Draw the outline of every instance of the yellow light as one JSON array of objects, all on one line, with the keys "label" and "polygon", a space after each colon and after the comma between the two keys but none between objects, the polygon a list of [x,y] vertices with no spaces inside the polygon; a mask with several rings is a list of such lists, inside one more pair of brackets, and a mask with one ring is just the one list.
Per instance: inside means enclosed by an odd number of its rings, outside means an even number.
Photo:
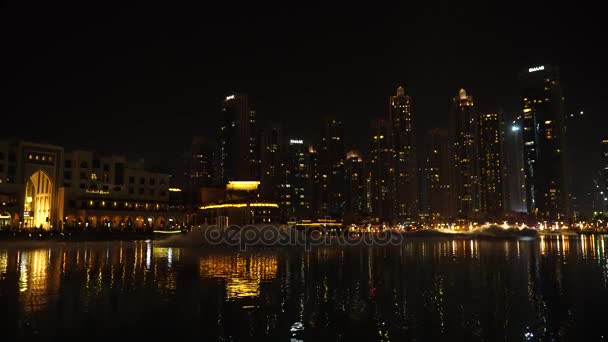
[{"label": "yellow light", "polygon": [[529,108],[527,108],[522,111],[525,113],[527,113],[531,111],[531,109]]},{"label": "yellow light", "polygon": [[272,203],[251,203],[250,206],[257,207],[273,207],[278,208],[278,204]]},{"label": "yellow light", "polygon": [[88,189],[84,191],[87,193],[95,194],[106,195],[110,194],[110,192],[109,191],[99,190],[90,190]]},{"label": "yellow light", "polygon": [[250,204],[244,203],[231,203],[227,204],[220,204],[203,206],[198,209],[204,210],[209,209],[231,208],[239,208],[248,206],[253,207],[272,207],[279,208],[278,204],[274,203],[248,203]]},{"label": "yellow light", "polygon": [[180,230],[163,231],[161,231],[163,230],[154,230],[153,233],[162,234],[173,234],[182,233],[182,231]]},{"label": "yellow light", "polygon": [[171,192],[181,192],[182,190],[178,188],[169,188],[168,190]]},{"label": "yellow light", "polygon": [[227,191],[228,190],[239,191],[249,191],[256,190],[258,187],[260,183],[259,181],[229,181],[229,182],[226,186]]},{"label": "yellow light", "polygon": [[343,224],[341,223],[302,223],[296,225],[303,226],[318,226],[316,227],[325,226],[340,226]]},{"label": "yellow light", "polygon": [[33,200],[31,196],[28,196],[26,200],[28,202],[26,203],[31,203]]}]

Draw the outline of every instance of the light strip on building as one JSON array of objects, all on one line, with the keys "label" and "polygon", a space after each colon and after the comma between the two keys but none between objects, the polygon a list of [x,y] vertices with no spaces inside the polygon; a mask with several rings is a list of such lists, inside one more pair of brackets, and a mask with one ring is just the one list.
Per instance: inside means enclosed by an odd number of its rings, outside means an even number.
[{"label": "light strip on building", "polygon": [[178,188],[169,188],[167,189],[171,192],[181,192],[182,190]]},{"label": "light strip on building", "polygon": [[248,203],[250,204],[244,203],[232,203],[228,204],[220,204],[203,206],[198,209],[204,210],[211,209],[232,208],[240,208],[249,206],[252,207],[270,207],[279,208],[278,204],[274,203]]},{"label": "light strip on building", "polygon": [[229,181],[226,187],[227,190],[240,191],[250,191],[255,190],[259,187],[260,181]]}]

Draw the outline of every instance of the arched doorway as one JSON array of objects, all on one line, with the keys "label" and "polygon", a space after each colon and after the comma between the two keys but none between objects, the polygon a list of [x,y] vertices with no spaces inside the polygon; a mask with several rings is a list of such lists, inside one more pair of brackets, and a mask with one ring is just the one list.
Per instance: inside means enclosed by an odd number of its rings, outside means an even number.
[{"label": "arched doorway", "polygon": [[121,228],[122,218],[119,216],[114,216],[112,220],[112,228],[120,229]]},{"label": "arched doorway", "polygon": [[95,216],[89,216],[87,219],[88,226],[86,227],[89,229],[97,229],[98,227],[98,218]]},{"label": "arched doorway", "polygon": [[165,224],[166,220],[163,216],[157,216],[155,224],[155,228],[159,229],[163,229],[165,228]]},{"label": "arched doorway", "polygon": [[37,227],[41,227],[48,228],[51,221],[52,195],[53,191],[53,185],[49,176],[42,171],[36,171],[27,181],[25,191],[24,214],[24,227],[28,228]]},{"label": "arched doorway", "polygon": [[145,225],[145,221],[144,217],[140,216],[137,216],[135,220],[135,227],[137,230],[141,230],[143,229]]}]

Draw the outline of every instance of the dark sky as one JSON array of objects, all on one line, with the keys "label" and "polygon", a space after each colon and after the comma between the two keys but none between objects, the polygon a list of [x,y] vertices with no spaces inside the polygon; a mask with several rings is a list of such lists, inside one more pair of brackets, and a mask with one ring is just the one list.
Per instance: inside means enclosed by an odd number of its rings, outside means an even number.
[{"label": "dark sky", "polygon": [[219,7],[202,1],[195,8],[165,2],[160,5],[145,3],[130,7],[104,6],[105,2],[85,1],[42,5],[24,1],[4,1],[0,15],[2,54],[2,129],[0,137],[5,135],[144,158],[155,164],[172,164],[194,135],[214,136],[221,100],[234,90],[251,94],[261,121],[274,120],[283,122],[292,136],[315,139],[322,116],[336,115],[345,121],[348,146],[365,150],[370,119],[387,115],[387,99],[401,83],[412,97],[415,123],[420,137],[433,126],[446,126],[450,100],[462,86],[472,94],[481,110],[518,110],[517,72],[532,65],[554,63],[560,65],[569,111],[585,110],[585,115],[571,125],[577,157],[585,167],[580,176],[588,177],[599,164],[599,141],[607,132],[606,26],[600,10],[580,2],[544,7],[508,2],[496,7],[464,1],[418,6],[406,3],[401,7],[373,7],[372,3],[357,4],[302,6],[239,5],[233,1]]}]

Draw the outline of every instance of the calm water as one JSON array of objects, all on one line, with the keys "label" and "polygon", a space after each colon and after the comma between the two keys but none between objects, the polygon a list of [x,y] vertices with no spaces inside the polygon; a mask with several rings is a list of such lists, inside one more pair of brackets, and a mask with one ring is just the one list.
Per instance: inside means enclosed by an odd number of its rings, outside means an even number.
[{"label": "calm water", "polygon": [[0,244],[0,330],[2,337],[43,338],[110,336],[147,336],[190,335],[209,341],[287,341],[291,339],[307,341],[404,340],[600,340],[608,336],[608,265],[606,261],[607,236],[545,238],[534,241],[515,241],[418,239],[397,247],[318,247],[309,252],[293,247],[238,252],[226,249],[208,250],[160,247],[153,242],[127,242]]}]

